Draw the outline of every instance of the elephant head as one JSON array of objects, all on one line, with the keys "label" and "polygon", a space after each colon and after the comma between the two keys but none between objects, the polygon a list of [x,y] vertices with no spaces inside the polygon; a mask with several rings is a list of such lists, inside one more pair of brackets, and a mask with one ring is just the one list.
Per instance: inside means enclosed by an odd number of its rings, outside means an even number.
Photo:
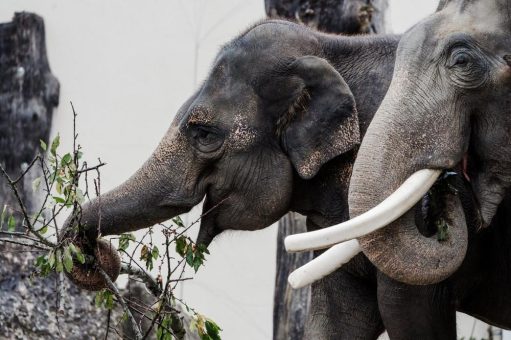
[{"label": "elephant head", "polygon": [[356,147],[360,142],[358,120],[354,98],[345,81],[330,63],[320,55],[321,49],[313,35],[303,34],[305,28],[285,22],[271,21],[258,24],[223,47],[215,59],[209,75],[203,84],[180,109],[167,132],[152,155],[134,175],[118,187],[83,207],[78,235],[74,235],[94,247],[98,235],[118,234],[144,228],[186,212],[206,198],[197,243],[208,245],[217,234],[227,229],[254,230],[266,227],[276,221],[289,210],[293,192],[293,178],[312,179],[324,163]]},{"label": "elephant head", "polygon": [[[390,87],[365,136],[355,162],[349,190],[350,215],[360,221],[363,215],[366,224],[379,223],[370,217],[377,215],[395,222],[364,236],[362,232],[357,235],[362,250],[373,264],[390,277],[411,284],[429,284],[443,280],[454,272],[463,260],[467,245],[467,236],[464,217],[460,202],[456,195],[447,195],[439,213],[448,226],[447,238],[421,234],[416,225],[416,215],[411,208],[431,186],[442,171],[455,168],[464,173],[471,186],[479,207],[482,227],[489,224],[511,183],[511,106],[511,0],[452,0],[441,2],[439,11],[411,28],[400,40],[393,77]],[[416,187],[423,192],[411,201],[411,187]],[[399,212],[393,208],[407,206]]]}]

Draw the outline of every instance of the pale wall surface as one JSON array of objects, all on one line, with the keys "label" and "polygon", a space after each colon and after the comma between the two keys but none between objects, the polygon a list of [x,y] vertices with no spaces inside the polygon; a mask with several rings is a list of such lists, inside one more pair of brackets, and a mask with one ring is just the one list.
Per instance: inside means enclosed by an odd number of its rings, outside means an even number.
[{"label": "pale wall surface", "polygon": [[[61,82],[61,104],[54,117],[54,134],[59,131],[65,144],[70,145],[72,119],[69,101],[73,102],[79,114],[78,125],[81,144],[85,146],[85,156],[92,162],[99,157],[109,165],[102,170],[102,190],[107,190],[119,184],[133,173],[149,155],[165,132],[178,108],[196,88],[195,78],[200,82],[206,75],[210,64],[221,45],[253,22],[264,17],[264,0],[153,0],[145,1],[107,0],[1,0],[0,5],[0,22],[9,21],[15,11],[28,10],[43,16],[46,23],[48,54],[53,72]],[[275,226],[259,232],[247,233],[240,232],[223,235],[213,242],[207,264],[192,281],[188,281],[180,293],[193,306],[219,323],[224,329],[223,336],[225,340],[251,340],[270,339],[272,332],[272,306],[275,269]],[[436,8],[437,0],[391,0],[390,18],[395,32],[401,32]],[[194,75],[194,41],[196,36],[202,37],[198,51],[197,76]],[[469,321],[467,328],[469,333],[472,325]]]}]

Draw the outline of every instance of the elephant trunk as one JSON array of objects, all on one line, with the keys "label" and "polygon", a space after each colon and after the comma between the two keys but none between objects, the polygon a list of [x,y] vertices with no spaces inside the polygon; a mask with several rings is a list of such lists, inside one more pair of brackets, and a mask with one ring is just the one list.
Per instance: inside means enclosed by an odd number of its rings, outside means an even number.
[{"label": "elephant trunk", "polygon": [[181,139],[180,135],[176,128],[171,128],[152,155],[134,175],[116,188],[100,196],[83,206],[79,220],[80,230],[84,232],[88,239],[92,240],[101,235],[119,234],[145,228],[188,211],[202,199],[203,194],[191,185],[184,183],[183,179],[191,172],[189,161],[185,158],[186,152],[182,148],[187,146]]},{"label": "elephant trunk", "polygon": [[[81,212],[68,218],[65,224],[65,231],[60,235],[64,242],[74,242],[96,258],[97,262],[114,281],[119,273],[120,265],[119,257],[116,250],[104,240],[98,239],[101,235],[119,234],[145,228],[166,220],[187,211],[200,202],[204,194],[204,188],[198,183],[196,174],[199,170],[191,166],[194,162],[193,153],[187,150],[188,145],[177,127],[173,126],[167,133],[154,153],[132,177],[116,188],[98,197],[82,207]],[[91,290],[98,290],[106,287],[106,283],[94,265],[81,265],[75,264],[73,271],[69,276],[80,287]]]},{"label": "elephant trunk", "polygon": [[[359,238],[360,246],[370,261],[391,278],[410,284],[432,284],[443,280],[452,274],[461,264],[465,255],[468,241],[465,219],[460,200],[454,193],[446,194],[444,205],[443,217],[448,227],[447,237],[441,241],[436,237],[426,237],[420,233],[415,223],[415,215],[413,208],[386,227]],[[404,181],[417,171],[428,168],[438,170],[454,166],[452,161],[429,162],[433,156],[428,157],[426,144],[422,141],[427,139],[427,129],[418,128],[422,136],[403,136],[403,131],[410,131],[409,127],[405,128],[395,114],[395,107],[384,102],[375,117],[360,148],[354,167],[349,193],[350,217],[354,218],[376,206],[402,185]]]}]

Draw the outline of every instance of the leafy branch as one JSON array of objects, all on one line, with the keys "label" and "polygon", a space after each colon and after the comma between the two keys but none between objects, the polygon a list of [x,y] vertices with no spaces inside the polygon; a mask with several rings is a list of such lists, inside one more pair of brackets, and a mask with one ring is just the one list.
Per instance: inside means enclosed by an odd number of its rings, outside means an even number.
[{"label": "leafy branch", "polygon": [[[34,276],[45,276],[55,273],[71,273],[75,265],[92,264],[104,278],[109,287],[96,293],[96,305],[111,311],[117,302],[124,312],[122,320],[127,321],[136,339],[147,339],[155,327],[157,339],[183,339],[187,331],[184,326],[184,311],[191,313],[193,330],[200,336],[201,340],[220,340],[220,327],[199,313],[175,296],[174,291],[179,283],[192,278],[184,277],[186,267],[190,267],[196,272],[203,266],[209,253],[205,245],[196,245],[185,233],[194,225],[199,222],[200,218],[189,226],[185,226],[179,216],[167,224],[160,224],[147,229],[140,239],[133,234],[123,234],[111,240],[118,239],[118,250],[123,259],[120,273],[129,275],[129,281],[142,282],[156,299],[154,303],[148,304],[131,300],[123,296],[115,284],[96,262],[93,256],[87,255],[75,241],[61,237],[62,228],[59,224],[59,216],[65,212],[71,216],[71,225],[80,226],[82,205],[85,201],[90,199],[89,184],[91,177],[94,184],[94,192],[100,202],[101,196],[100,168],[107,165],[99,160],[96,165],[90,166],[83,159],[82,147],[77,143],[76,121],[77,115],[71,102],[73,114],[73,151],[63,154],[59,153],[60,139],[59,134],[48,144],[43,141],[39,142],[42,154],[37,154],[15,179],[0,164],[0,172],[16,198],[17,206],[3,206],[0,215],[0,243],[8,243],[40,253],[36,258]],[[18,186],[28,174],[34,171],[41,175],[32,182],[32,189],[37,193],[42,194],[42,205],[34,212],[30,212],[24,203],[22,193]],[[117,328],[110,325],[110,311],[106,332],[112,330],[119,334]],[[150,322],[149,327],[142,333],[142,320]],[[150,273],[154,270],[158,271],[155,277]],[[163,268],[167,270],[163,280]],[[164,242],[156,242],[163,237]],[[157,233],[158,237],[153,237]]]}]

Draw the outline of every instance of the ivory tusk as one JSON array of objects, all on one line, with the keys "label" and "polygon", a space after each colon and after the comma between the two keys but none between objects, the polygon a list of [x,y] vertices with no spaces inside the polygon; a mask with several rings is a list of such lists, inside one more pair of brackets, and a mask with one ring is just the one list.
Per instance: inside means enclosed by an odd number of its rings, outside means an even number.
[{"label": "ivory tusk", "polygon": [[293,252],[310,250],[323,249],[335,244],[363,236],[382,228],[394,221],[403,215],[415,205],[429,190],[441,173],[441,170],[424,169],[416,172],[407,179],[396,191],[375,207],[368,211],[348,221],[326,228],[311,232],[286,236],[285,243],[285,247],[288,252]]},{"label": "ivory tusk", "polygon": [[357,240],[352,240],[334,246],[308,263],[292,272],[288,277],[288,281],[292,288],[296,289],[305,287],[333,272],[349,261],[361,251],[361,248]]}]

